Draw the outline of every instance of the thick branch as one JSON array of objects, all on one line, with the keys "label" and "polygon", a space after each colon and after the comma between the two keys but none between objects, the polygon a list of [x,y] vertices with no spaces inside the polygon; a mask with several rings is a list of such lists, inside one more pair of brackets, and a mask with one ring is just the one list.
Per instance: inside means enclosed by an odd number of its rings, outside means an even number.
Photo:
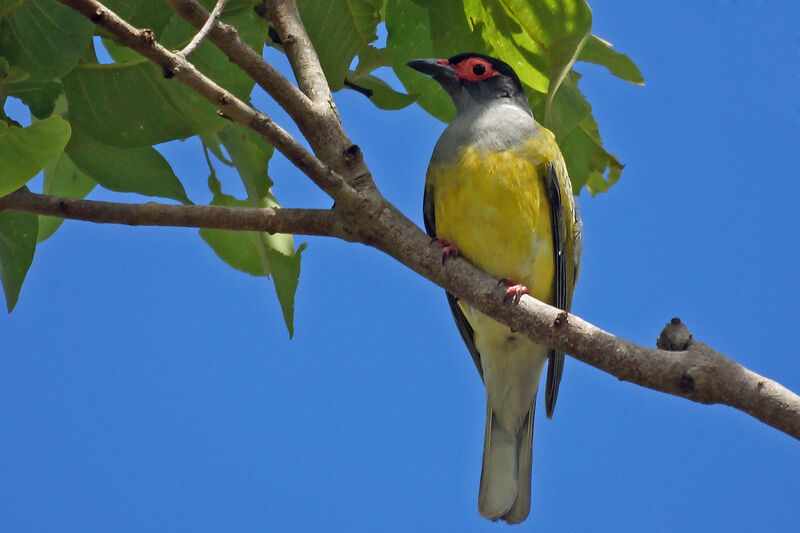
[{"label": "thick branch", "polygon": [[284,233],[348,238],[342,228],[340,216],[333,210],[322,209],[250,208],[215,206],[194,206],[172,205],[150,202],[143,204],[130,204],[59,197],[32,193],[24,189],[20,189],[4,197],[0,197],[0,211],[9,210],[101,223],[110,223],[140,226],[167,226],[256,231],[272,233]]},{"label": "thick branch", "polygon": [[312,101],[317,102],[332,103],[332,99],[326,78],[320,64],[318,56],[302,23],[295,0],[268,0],[268,8],[269,18],[274,24],[301,89]]},{"label": "thick branch", "polygon": [[202,74],[188,61],[181,56],[168,50],[157,42],[150,30],[137,30],[96,0],[58,0],[59,2],[76,10],[111,33],[124,45],[132,49],[160,66],[168,77],[174,77],[220,108],[220,114],[253,129],[272,144],[321,188],[335,199],[346,204],[352,196],[345,189],[350,188],[344,182],[342,177],[310,153],[289,134],[267,116],[255,110]]},{"label": "thick branch", "polygon": [[187,58],[195,51],[202,41],[216,24],[220,17],[228,1],[229,0],[218,0],[211,14],[195,36],[191,40],[179,53],[181,55],[185,58]]},{"label": "thick branch", "polygon": [[685,351],[676,352],[643,347],[617,337],[577,317],[525,295],[517,305],[504,303],[504,289],[498,287],[497,280],[482,272],[463,259],[449,260],[442,266],[440,246],[430,246],[430,239],[386,201],[374,222],[358,224],[359,228],[370,228],[360,237],[363,241],[385,252],[415,271],[473,305],[482,312],[529,336],[534,341],[553,347],[623,380],[702,403],[721,403],[738,409],[800,440],[800,397],[776,382],[754,373],[701,343],[694,343]]}]

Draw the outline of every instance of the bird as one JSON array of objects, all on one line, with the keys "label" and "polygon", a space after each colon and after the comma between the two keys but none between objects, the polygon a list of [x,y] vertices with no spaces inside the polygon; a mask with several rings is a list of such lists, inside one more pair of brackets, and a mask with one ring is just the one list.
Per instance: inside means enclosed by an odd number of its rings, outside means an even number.
[{"label": "bird", "polygon": [[[423,220],[428,235],[443,246],[442,262],[459,255],[506,285],[504,302],[514,305],[524,293],[569,312],[578,273],[582,246],[582,227],[564,159],[553,133],[535,120],[519,77],[509,65],[499,59],[476,53],[462,53],[446,59],[414,59],[406,65],[432,78],[448,93],[456,108],[456,118],[447,126],[434,148],[426,176],[423,204]],[[530,513],[533,426],[537,392],[544,367],[548,362],[545,396],[546,416],[552,418],[564,366],[564,354],[534,341],[487,316],[447,292],[447,300],[459,332],[472,357],[486,389],[486,420],[478,503],[479,513],[485,518],[514,524],[524,521]]]}]

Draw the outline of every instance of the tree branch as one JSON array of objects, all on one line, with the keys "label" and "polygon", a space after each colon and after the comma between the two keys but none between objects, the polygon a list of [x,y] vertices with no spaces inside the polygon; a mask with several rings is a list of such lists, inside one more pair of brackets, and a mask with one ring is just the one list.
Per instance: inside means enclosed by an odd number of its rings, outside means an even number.
[{"label": "tree branch", "polygon": [[187,59],[196,49],[216,24],[220,17],[228,1],[229,0],[218,0],[211,14],[198,32],[185,47],[177,53]]},{"label": "tree branch", "polygon": [[[241,40],[236,29],[231,25],[215,21],[211,24],[208,37],[229,59],[246,73],[283,108],[302,129],[312,104],[310,99],[271,65],[256,51]],[[177,13],[196,28],[204,28],[210,19],[208,11],[197,0],[165,0]]]},{"label": "tree branch", "polygon": [[153,202],[142,204],[131,204],[60,197],[32,193],[24,189],[20,189],[0,199],[0,211],[9,210],[100,223],[109,223],[139,226],[165,226],[184,227],[326,236],[348,239],[347,233],[343,231],[340,217],[335,211],[326,209],[251,208],[216,206],[207,205],[199,206],[172,205]]},{"label": "tree branch", "polygon": [[79,12],[114,35],[123,44],[159,65],[164,71],[166,77],[173,77],[193,90],[213,104],[219,107],[221,115],[253,129],[273,145],[323,190],[339,202],[346,203],[352,198],[352,194],[346,194],[349,187],[340,176],[328,166],[310,153],[287,132],[271,120],[268,116],[253,109],[197,70],[192,63],[181,56],[168,50],[156,41],[151,30],[146,29],[140,30],[133,27],[96,0],[57,0],[61,3]]},{"label": "tree branch", "polygon": [[442,266],[440,246],[431,246],[429,237],[416,228],[405,227],[405,221],[387,212],[373,225],[366,241],[481,311],[517,331],[526,333],[532,340],[555,348],[622,380],[705,404],[720,403],[736,408],[800,440],[800,397],[776,382],[755,373],[701,343],[693,343],[684,351],[671,351],[643,347],[617,337],[577,317],[525,295],[515,304],[504,303],[504,289],[498,287],[497,281],[461,258],[449,260]]},{"label": "tree branch", "polygon": [[[290,82],[243,41],[239,38],[237,30],[228,24],[216,22],[209,34],[209,39],[238,66],[286,110],[310,144],[316,155],[336,172],[343,176],[348,184],[357,189],[371,192],[374,187],[369,169],[365,165],[358,149],[348,138],[343,129],[318,58],[299,17],[295,2],[271,2],[267,14],[282,34],[294,36],[286,49],[298,80],[313,80],[313,91],[319,100],[312,100]],[[179,14],[196,28],[200,28],[208,21],[209,13],[197,0],[165,0]]]},{"label": "tree branch", "polygon": [[268,0],[268,16],[275,26],[295,75],[300,89],[314,102],[332,103],[331,93],[317,54],[301,20],[295,0]]},{"label": "tree branch", "polygon": [[703,403],[721,403],[737,408],[800,440],[800,397],[775,382],[744,368],[723,355],[700,343],[692,343],[682,352],[645,348],[616,337],[579,318],[524,295],[517,304],[505,304],[497,281],[461,258],[441,263],[441,248],[430,245],[430,239],[381,195],[375,187],[357,146],[351,144],[342,130],[333,107],[327,106],[329,93],[318,61],[300,20],[294,0],[270,0],[271,17],[282,38],[300,86],[315,104],[302,112],[300,120],[324,126],[322,132],[310,134],[307,139],[324,164],[309,154],[293,139],[264,116],[252,110],[196,71],[192,65],[154,42],[151,32],[135,30],[94,0],[59,0],[96,21],[127,45],[154,61],[187,85],[222,108],[225,115],[258,131],[325,190],[336,194],[341,237],[375,247],[472,305],[478,310],[527,335],[533,340],[565,352],[620,379]]}]

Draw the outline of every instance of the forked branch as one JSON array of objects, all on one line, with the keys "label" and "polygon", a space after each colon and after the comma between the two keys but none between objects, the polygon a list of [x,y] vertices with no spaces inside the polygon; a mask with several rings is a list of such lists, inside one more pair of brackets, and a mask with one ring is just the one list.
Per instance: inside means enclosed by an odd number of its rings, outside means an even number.
[{"label": "forked branch", "polygon": [[215,25],[219,19],[228,1],[229,0],[218,0],[212,12],[198,32],[183,49],[178,52],[176,52],[185,58],[187,58],[193,53]]}]

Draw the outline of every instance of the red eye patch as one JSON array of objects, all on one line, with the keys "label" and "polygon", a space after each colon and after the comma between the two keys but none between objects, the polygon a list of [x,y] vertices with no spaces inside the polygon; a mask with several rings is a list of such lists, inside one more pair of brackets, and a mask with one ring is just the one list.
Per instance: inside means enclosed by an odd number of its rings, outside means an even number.
[{"label": "red eye patch", "polygon": [[[489,78],[501,75],[500,72],[496,71],[488,61],[479,57],[471,57],[451,66],[456,72],[458,78],[473,82],[481,81]],[[444,64],[448,64],[446,60],[441,60]]]}]

